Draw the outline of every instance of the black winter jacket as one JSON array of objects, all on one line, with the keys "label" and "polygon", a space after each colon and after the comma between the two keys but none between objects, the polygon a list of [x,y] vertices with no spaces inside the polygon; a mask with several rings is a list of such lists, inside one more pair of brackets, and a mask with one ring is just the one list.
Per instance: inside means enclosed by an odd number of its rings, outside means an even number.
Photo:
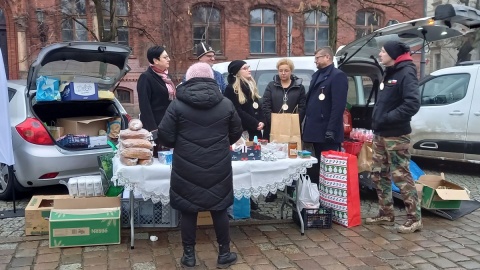
[{"label": "black winter jacket", "polygon": [[250,139],[251,141],[255,135],[260,139],[263,138],[262,132],[257,130],[259,122],[263,122],[265,125],[265,118],[262,109],[262,105],[260,100],[256,99],[255,100],[259,105],[257,109],[253,108],[254,101],[251,96],[251,92],[250,88],[246,85],[242,83],[242,90],[246,97],[246,102],[241,105],[238,99],[238,95],[234,91],[233,86],[234,85],[230,84],[226,87],[224,96],[231,100],[235,107],[240,117],[242,124],[243,130],[248,131]]},{"label": "black winter jacket", "polygon": [[138,80],[137,86],[138,98],[140,113],[140,119],[142,122],[144,128],[150,131],[157,129],[170,103],[167,86],[161,77],[153,71],[150,66],[146,71],[141,74]]},{"label": "black winter jacket", "polygon": [[233,204],[233,184],[230,145],[234,143],[241,137],[242,131],[241,121],[232,103],[222,95],[215,80],[207,78],[193,78],[178,87],[175,99],[168,108],[164,118],[159,126],[158,132],[159,140],[166,146],[174,148],[170,188],[170,201],[172,208],[182,211],[195,212],[210,210],[224,210]]},{"label": "black winter jacket", "polygon": [[[291,76],[292,83],[286,90],[282,87],[280,79],[278,75],[275,75],[273,79],[267,86],[264,93],[262,100],[263,102],[262,106],[265,117],[267,122],[266,124],[269,128],[271,124],[271,113],[293,113],[294,111],[299,114],[300,120],[299,118],[301,124],[305,116],[306,98],[305,89],[302,84],[303,80],[299,78],[294,75]],[[282,110],[283,100],[286,93],[288,109],[284,111]]]},{"label": "black winter jacket", "polygon": [[410,124],[411,119],[418,111],[420,107],[420,98],[416,67],[411,60],[400,62],[386,69],[386,74],[383,81],[384,87],[378,91],[378,94],[373,111],[372,122],[372,128],[375,134],[384,137],[395,137],[410,134],[412,130]]}]

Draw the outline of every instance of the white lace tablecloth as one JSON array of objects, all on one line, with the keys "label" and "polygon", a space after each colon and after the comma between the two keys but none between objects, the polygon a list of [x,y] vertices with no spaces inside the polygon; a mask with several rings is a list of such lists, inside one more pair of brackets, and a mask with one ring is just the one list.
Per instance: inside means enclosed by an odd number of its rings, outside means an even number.
[{"label": "white lace tablecloth", "polygon": [[[313,157],[309,159],[282,159],[275,161],[232,161],[234,196],[238,199],[245,197],[257,197],[261,194],[265,196],[270,192],[274,193],[278,190],[284,190],[285,186],[291,185],[292,181],[299,179],[300,175],[306,173],[306,169],[317,163],[317,159]],[[164,206],[169,203],[169,192],[170,184],[171,166],[161,164],[156,158],[151,166],[125,166],[121,164],[118,155],[113,158],[113,176],[112,181],[118,181],[118,185],[124,185],[127,190],[133,189],[137,194],[140,193],[144,200],[150,199],[155,203],[161,202]]]}]

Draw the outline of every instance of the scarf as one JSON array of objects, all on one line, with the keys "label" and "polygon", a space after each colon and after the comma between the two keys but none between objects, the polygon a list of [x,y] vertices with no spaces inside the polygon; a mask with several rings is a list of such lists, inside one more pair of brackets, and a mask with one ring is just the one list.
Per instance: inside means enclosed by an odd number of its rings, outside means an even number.
[{"label": "scarf", "polygon": [[175,99],[176,95],[176,89],[174,84],[170,78],[168,76],[168,70],[161,70],[155,66],[154,65],[150,65],[150,66],[155,73],[160,76],[165,83],[168,90],[169,96],[169,100],[171,100]]}]

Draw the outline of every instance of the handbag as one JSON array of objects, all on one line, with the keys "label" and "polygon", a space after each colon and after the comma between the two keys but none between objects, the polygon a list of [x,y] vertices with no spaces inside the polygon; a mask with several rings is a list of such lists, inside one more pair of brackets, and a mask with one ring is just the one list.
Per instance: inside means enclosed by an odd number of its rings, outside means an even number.
[{"label": "handbag", "polygon": [[339,224],[348,228],[361,225],[361,215],[360,202],[359,185],[357,163],[357,157],[351,154],[334,151],[326,151],[321,153],[320,170],[320,204],[324,207],[333,209],[333,222]]},{"label": "handbag", "polygon": [[[270,141],[282,143],[297,142],[297,150],[302,150],[302,143],[300,129],[299,113],[271,113],[271,120]],[[298,108],[296,107],[294,111]]]},{"label": "handbag", "polygon": [[314,183],[312,183],[308,175],[302,175],[299,184],[297,194],[300,211],[305,208],[308,209],[315,209],[319,208],[320,204],[319,200],[320,196],[318,186]]}]

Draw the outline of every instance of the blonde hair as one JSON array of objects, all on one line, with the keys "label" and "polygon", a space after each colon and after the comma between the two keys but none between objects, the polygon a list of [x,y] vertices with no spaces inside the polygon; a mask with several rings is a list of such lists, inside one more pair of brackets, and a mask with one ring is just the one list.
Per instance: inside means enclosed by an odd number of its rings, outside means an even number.
[{"label": "blonde hair", "polygon": [[258,92],[258,89],[255,81],[252,76],[250,79],[246,79],[241,76],[237,73],[235,77],[235,81],[232,86],[234,90],[234,92],[238,95],[238,99],[240,104],[245,104],[247,100],[246,96],[242,90],[241,85],[242,82],[246,84],[249,88],[251,93],[251,98],[255,101],[255,97],[258,99],[262,98],[261,97]]},{"label": "blonde hair", "polygon": [[291,71],[293,72],[294,68],[294,65],[293,61],[287,58],[283,58],[279,60],[276,65],[277,71],[281,65],[288,65]]}]

